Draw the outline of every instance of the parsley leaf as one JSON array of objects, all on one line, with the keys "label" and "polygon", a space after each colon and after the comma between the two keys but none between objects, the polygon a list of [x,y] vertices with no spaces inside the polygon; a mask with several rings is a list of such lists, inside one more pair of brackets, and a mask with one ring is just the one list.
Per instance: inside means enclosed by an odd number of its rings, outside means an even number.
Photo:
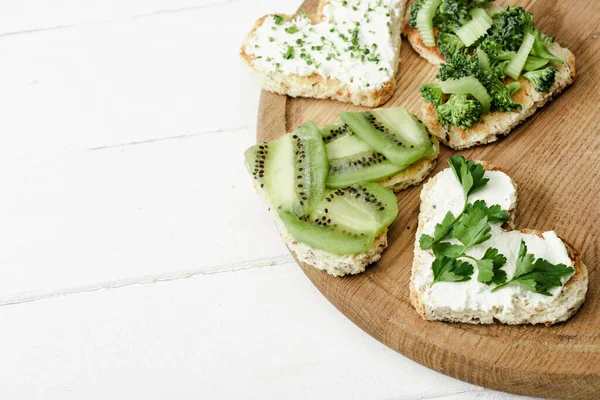
[{"label": "parsley leaf", "polygon": [[444,256],[451,258],[458,258],[464,256],[465,246],[457,245],[446,242],[437,243],[432,246],[432,249],[436,258],[440,258]]},{"label": "parsley leaf", "polygon": [[509,218],[509,214],[507,210],[502,210],[500,205],[496,204],[488,207],[484,200],[478,200],[471,204],[468,204],[465,210],[465,213],[471,213],[472,209],[477,208],[484,212],[487,217],[489,222],[506,222]]},{"label": "parsley leaf", "polygon": [[454,155],[449,158],[448,162],[455,175],[463,187],[463,190],[466,196],[485,186],[489,180],[488,178],[484,178],[485,171],[482,165],[471,160],[465,160],[464,156]]},{"label": "parsley leaf", "polygon": [[478,281],[489,285],[490,283],[501,284],[506,281],[507,276],[505,271],[501,269],[506,264],[506,257],[499,253],[498,249],[494,248],[488,248],[485,253],[482,259],[475,261],[478,267]]},{"label": "parsley leaf", "polygon": [[282,16],[278,15],[273,15],[274,23],[277,25],[282,25],[284,21],[284,18]]},{"label": "parsley leaf", "polygon": [[424,234],[419,239],[421,249],[431,249],[434,244],[437,243],[446,237],[449,233],[452,227],[455,222],[455,218],[453,214],[449,211],[446,215],[441,223],[436,224],[434,231],[434,237]]},{"label": "parsley leaf", "polygon": [[484,242],[491,237],[491,228],[488,222],[487,214],[479,208],[472,208],[470,212],[462,215],[452,230],[452,237],[457,239],[467,248],[471,247]]},{"label": "parsley leaf", "polygon": [[437,282],[461,282],[469,280],[474,270],[473,266],[467,262],[462,262],[458,260],[447,257],[443,257],[441,258],[436,258],[432,264],[432,268],[434,276],[433,285]]},{"label": "parsley leaf", "polygon": [[561,278],[574,273],[574,268],[561,264],[555,265],[544,259],[539,258],[534,260],[534,256],[527,253],[527,247],[523,239],[520,246],[516,269],[513,278],[509,281],[492,289],[492,291],[496,291],[508,285],[515,284],[527,290],[547,296],[551,296],[550,289],[562,286],[562,282]]}]

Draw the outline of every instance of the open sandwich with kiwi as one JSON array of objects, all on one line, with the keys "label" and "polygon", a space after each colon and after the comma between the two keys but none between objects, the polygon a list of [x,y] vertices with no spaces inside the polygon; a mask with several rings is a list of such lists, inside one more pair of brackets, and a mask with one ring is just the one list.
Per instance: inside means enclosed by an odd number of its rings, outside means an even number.
[{"label": "open sandwich with kiwi", "polygon": [[362,112],[344,112],[340,114],[341,123],[320,128],[314,122],[308,121],[293,131],[272,142],[259,143],[245,152],[245,164],[254,181],[255,187],[268,204],[280,233],[297,260],[336,276],[363,272],[367,265],[378,260],[387,245],[387,230],[398,214],[398,204],[393,192],[421,182],[434,167],[438,151],[438,145],[421,122],[401,106]]}]

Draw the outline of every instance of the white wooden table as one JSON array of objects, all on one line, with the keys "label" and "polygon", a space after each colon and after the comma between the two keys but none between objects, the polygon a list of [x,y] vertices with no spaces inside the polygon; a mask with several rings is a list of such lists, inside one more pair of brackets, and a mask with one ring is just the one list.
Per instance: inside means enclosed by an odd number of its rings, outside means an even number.
[{"label": "white wooden table", "polygon": [[255,122],[259,89],[238,61],[237,49],[254,19],[270,11],[293,12],[299,0],[57,0],[8,0],[0,3],[0,250],[0,399],[232,398],[283,399],[502,399],[512,397],[453,380],[416,364],[382,345],[357,328],[322,297],[292,261],[244,169],[242,153],[255,139]]}]

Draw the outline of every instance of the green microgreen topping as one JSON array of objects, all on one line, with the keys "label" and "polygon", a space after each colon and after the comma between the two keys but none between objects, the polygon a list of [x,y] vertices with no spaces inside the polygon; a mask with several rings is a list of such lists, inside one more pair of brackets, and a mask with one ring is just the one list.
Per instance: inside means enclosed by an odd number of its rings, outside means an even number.
[{"label": "green microgreen topping", "polygon": [[274,15],[273,17],[275,25],[282,25],[284,21],[284,18],[282,16],[278,15]]},{"label": "green microgreen topping", "polygon": [[285,31],[290,34],[292,34],[298,32],[298,27],[296,25],[292,25],[286,28],[285,27]]},{"label": "green microgreen topping", "polygon": [[294,49],[293,47],[288,45],[286,50],[283,54],[283,58],[286,59],[290,59],[293,57],[294,53]]}]

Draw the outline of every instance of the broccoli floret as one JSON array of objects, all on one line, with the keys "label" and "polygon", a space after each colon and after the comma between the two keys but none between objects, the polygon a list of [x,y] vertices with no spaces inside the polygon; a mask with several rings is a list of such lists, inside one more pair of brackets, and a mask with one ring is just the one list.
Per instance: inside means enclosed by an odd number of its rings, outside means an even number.
[{"label": "broccoli floret", "polygon": [[465,129],[471,126],[480,119],[483,111],[482,105],[478,100],[469,98],[469,95],[456,93],[451,95],[447,102],[437,107],[436,111],[438,121],[443,125],[454,125]]},{"label": "broccoli floret", "polygon": [[507,89],[511,96],[519,90],[520,90],[521,86],[521,85],[518,81],[514,81],[510,83],[505,85]]},{"label": "broccoli floret", "polygon": [[523,76],[530,82],[534,85],[535,89],[539,92],[549,92],[555,81],[555,76],[556,72],[554,67],[550,66],[539,70],[527,72]]},{"label": "broccoli floret", "polygon": [[[495,0],[443,0],[436,11],[433,21],[433,25],[441,32],[445,32],[449,33],[453,32],[459,27],[463,25],[471,19],[469,12],[472,8],[480,7]],[[412,29],[417,29],[417,15],[423,4],[424,0],[416,0],[411,5],[409,13],[409,24]]]},{"label": "broccoli floret", "polygon": [[525,10],[521,7],[507,7],[498,17],[494,25],[486,38],[482,41],[481,45],[488,55],[492,57],[500,51],[517,51],[522,43],[524,35],[528,30],[535,29],[533,22],[533,15]]},{"label": "broccoli floret", "polygon": [[480,70],[477,59],[473,56],[460,52],[461,53],[456,53],[446,58],[446,63],[441,64],[436,77],[440,80],[444,81],[448,79],[458,79],[467,76],[477,76]]},{"label": "broccoli floret", "polygon": [[521,110],[521,105],[514,101],[510,92],[508,89],[498,77],[492,73],[481,71],[478,78],[485,87],[492,99],[490,109],[493,111],[502,111],[506,112],[514,110]]},{"label": "broccoli floret", "polygon": [[506,69],[513,58],[515,57],[516,53],[511,51],[504,51],[502,50],[495,53],[490,59],[490,65],[493,71],[500,79],[504,79],[506,75]]},{"label": "broccoli floret", "polygon": [[[524,39],[525,33],[531,33],[536,37],[532,51],[532,54],[539,57],[545,58],[557,63],[562,63],[562,61],[547,50],[546,46],[546,42],[551,42],[552,38],[544,37],[535,26],[533,20],[533,14],[528,12],[521,7],[507,7],[505,10],[497,15],[496,22],[490,30],[488,36],[484,38],[480,44],[481,48],[486,52],[491,59],[497,58],[501,61],[506,61],[502,57],[517,51]],[[503,71],[507,63],[505,62],[499,65],[499,71]]]},{"label": "broccoli floret", "polygon": [[442,2],[438,8],[434,21],[434,26],[443,32],[453,32],[460,27],[472,19],[469,11],[475,8],[484,6],[487,3],[494,1],[495,0],[442,0]]},{"label": "broccoli floret", "polygon": [[465,45],[457,35],[451,33],[443,32],[439,32],[437,42],[441,55],[445,57],[449,57],[456,53],[461,52],[465,50]]},{"label": "broccoli floret", "polygon": [[417,29],[417,15],[422,6],[424,0],[415,0],[411,5],[409,13],[409,23],[411,28],[413,29]]},{"label": "broccoli floret", "polygon": [[449,58],[447,62],[441,64],[438,73],[437,78],[443,81],[450,79],[458,79],[463,77],[470,76],[477,78],[483,85],[492,99],[490,110],[494,111],[508,111],[521,109],[520,105],[514,101],[502,81],[492,72],[485,71],[480,68],[478,60],[475,56],[462,53],[456,53]]},{"label": "broccoli floret", "polygon": [[442,104],[443,100],[443,92],[439,84],[434,83],[423,84],[420,90],[423,98],[432,104],[436,107]]}]

